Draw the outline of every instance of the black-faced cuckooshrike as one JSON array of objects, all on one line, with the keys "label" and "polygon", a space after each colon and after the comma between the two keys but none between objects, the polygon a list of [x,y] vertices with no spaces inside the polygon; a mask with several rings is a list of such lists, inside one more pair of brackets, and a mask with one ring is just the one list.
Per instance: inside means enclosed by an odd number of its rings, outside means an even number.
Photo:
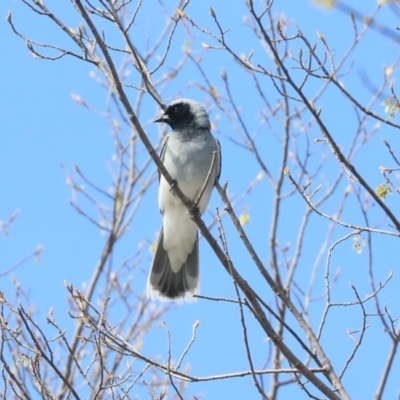
[{"label": "black-faced cuckooshrike", "polygon": [[[187,99],[180,99],[173,102],[156,122],[165,122],[172,128],[172,132],[164,139],[160,157],[169,172],[185,195],[193,201],[197,200],[210,172],[211,174],[206,187],[198,203],[198,207],[201,214],[206,211],[213,187],[220,174],[221,168],[221,151],[219,143],[212,135],[210,131],[211,125],[205,109],[197,102]],[[158,241],[156,250],[147,285],[147,293],[150,298],[164,300],[191,299],[193,295],[199,293],[199,265],[198,232],[197,226],[190,217],[187,209],[175,195],[162,175],[160,175],[158,200],[163,219],[163,225]],[[214,151],[217,156],[212,163]]]}]

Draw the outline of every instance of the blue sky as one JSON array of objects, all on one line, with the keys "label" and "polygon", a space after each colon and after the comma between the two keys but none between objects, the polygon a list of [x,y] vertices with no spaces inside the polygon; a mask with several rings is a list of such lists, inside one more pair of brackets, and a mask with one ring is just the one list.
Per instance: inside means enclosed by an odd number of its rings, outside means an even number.
[{"label": "blue sky", "polygon": [[[53,62],[34,59],[21,39],[15,36],[4,18],[0,25],[0,50],[2,55],[0,87],[1,132],[0,137],[0,220],[6,220],[18,209],[18,218],[0,239],[0,272],[13,265],[40,245],[44,247],[39,261],[34,257],[7,276],[0,277],[0,287],[11,301],[14,295],[13,278],[17,279],[38,312],[38,319],[52,307],[57,318],[72,334],[73,326],[66,313],[68,306],[64,280],[81,289],[89,281],[105,241],[100,231],[76,212],[69,203],[71,192],[66,180],[76,164],[94,183],[108,191],[112,182],[110,172],[113,168],[114,143],[108,121],[74,102],[71,95],[78,94],[91,106],[102,112],[107,108],[107,93],[89,76],[94,67],[71,58]],[[237,307],[231,304],[199,301],[171,311],[164,318],[171,332],[173,355],[177,359],[190,339],[193,322],[200,321],[196,342],[187,357],[194,377],[248,370]],[[261,171],[251,155],[231,143],[235,135],[226,117],[213,107],[209,97],[194,83],[201,78],[194,64],[188,61],[178,78],[166,86],[162,96],[166,104],[180,95],[207,103],[213,121],[217,121],[215,133],[223,147],[222,181],[228,180],[230,192],[235,198],[241,195]],[[178,28],[174,45],[165,67],[155,75],[159,78],[181,59],[188,30],[194,55],[203,59],[202,65],[218,88],[222,91],[221,69],[226,70],[243,117],[254,130],[259,122],[259,104],[250,88],[250,78],[241,72],[230,56],[220,51],[205,50],[201,44],[216,45],[211,38],[192,30],[189,23]],[[285,14],[288,21],[293,19],[310,41],[318,41],[316,32],[322,33],[339,61],[352,41],[351,22],[344,14],[315,7],[310,1],[276,0],[273,9],[277,15]],[[368,104],[372,96],[361,77],[368,76],[371,82],[381,83],[384,67],[396,61],[398,45],[369,30],[342,70],[351,72],[341,78],[345,86],[364,104]],[[136,291],[144,290],[147,272],[152,256],[148,248],[155,239],[162,222],[157,207],[157,188],[154,184],[145,196],[128,234],[123,237],[116,248],[116,264],[136,252],[144,240],[146,244],[140,267],[132,272]],[[353,398],[371,398],[377,387],[387,351],[379,351],[376,341],[382,339],[382,326],[372,317],[364,346],[343,382]],[[251,220],[245,229],[264,263],[268,265],[269,253],[268,240],[271,220],[273,192],[265,178],[237,207],[238,214],[248,210]],[[371,292],[367,271],[367,251],[357,255],[350,240],[339,244],[331,264],[342,272],[332,296],[339,302],[355,301],[349,282],[355,284],[363,298]],[[237,53],[248,54],[253,47],[257,48],[253,59],[272,68],[272,61],[261,49],[250,31],[242,27],[244,6],[226,9],[231,2],[210,0],[210,4],[226,28],[231,29],[227,37]],[[374,188],[381,183],[380,165],[393,166],[381,138],[388,140],[395,149],[400,145],[396,130],[383,126],[361,149],[354,162]],[[360,328],[360,315],[348,306],[333,312],[322,340],[340,371],[353,345],[345,330]],[[320,102],[324,120],[340,145],[347,150],[356,124],[355,113],[340,93],[332,87]],[[11,9],[15,24],[25,35],[38,41],[69,45],[67,38],[43,18],[33,14],[20,1],[2,1],[0,11],[4,17]],[[380,299],[383,305],[388,303],[395,319],[400,310],[396,297],[398,284],[395,237],[373,236],[376,279],[383,282],[393,269],[394,277]],[[231,281],[206,243],[201,241],[201,289],[203,295],[236,298]],[[258,398],[250,377],[241,379],[192,384],[187,393],[191,395],[203,394],[206,399],[229,399]],[[274,304],[272,292],[260,279],[229,221],[224,218],[232,259],[248,281],[265,293],[265,300]],[[312,229],[316,232],[308,234],[298,282],[307,284],[330,223],[314,215]],[[143,7],[141,19],[135,29],[138,48],[142,51],[161,32],[166,16],[152,12],[159,3],[151,0]],[[306,206],[299,196],[295,196],[287,203],[279,230],[280,243],[295,244],[299,224]],[[161,110],[148,96],[139,117],[155,146],[162,132],[152,121]],[[167,336],[164,328],[155,327],[144,342],[143,353],[164,357],[167,353]],[[268,342],[260,329],[247,314],[257,368],[262,368],[268,352]],[[263,126],[260,141],[268,138],[262,152],[275,175],[279,172],[279,147]],[[313,188],[330,181],[341,169],[325,147],[319,157],[327,157],[323,172],[314,179]],[[207,4],[193,3],[187,9],[188,14],[204,27],[216,32]],[[80,21],[70,4],[49,1],[47,5],[61,14],[68,26],[76,27]],[[364,224],[354,196],[348,202],[342,218],[357,224]],[[398,24],[397,15],[387,7],[379,13],[379,20],[394,31]],[[326,252],[316,273],[315,297],[323,295]],[[398,360],[385,395],[393,399],[400,389],[394,377],[399,376],[400,366]],[[270,82],[265,81],[266,93],[272,104],[280,97]],[[292,387],[281,391],[287,398],[305,398],[305,394]],[[325,212],[336,212],[340,199],[336,196],[323,206]],[[324,302],[316,302],[312,314],[317,328]],[[328,247],[350,231],[338,228],[328,243]],[[377,210],[371,212],[371,224],[382,224],[382,214]],[[214,194],[209,209],[223,208],[220,199]],[[384,117],[383,98],[375,103],[374,111]],[[369,2],[360,10],[368,14],[374,10],[375,2]],[[310,142],[322,135],[312,126],[309,134]],[[386,201],[398,213],[395,195]],[[308,87],[311,96],[319,88],[319,82]],[[98,212],[86,206],[93,217],[99,218]],[[345,179],[341,184],[342,194],[348,184]],[[351,6],[360,7],[357,1],[347,1]],[[370,313],[374,311],[373,304],[366,303]],[[271,122],[273,128],[279,131],[279,124]],[[111,40],[119,40],[111,30]],[[130,94],[134,102],[136,95],[133,90]],[[149,167],[148,176],[156,170]],[[298,146],[306,146],[302,138]],[[385,221],[381,228],[389,229]]]}]

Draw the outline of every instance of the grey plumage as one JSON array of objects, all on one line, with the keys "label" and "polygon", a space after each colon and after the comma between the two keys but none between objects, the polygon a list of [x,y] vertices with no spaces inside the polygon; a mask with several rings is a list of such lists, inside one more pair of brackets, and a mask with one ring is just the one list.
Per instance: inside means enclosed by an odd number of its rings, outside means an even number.
[{"label": "grey plumage", "polygon": [[[214,184],[219,177],[221,166],[221,159],[219,142],[212,136],[210,131],[211,125],[205,109],[198,103],[188,99],[181,99],[173,102],[164,113],[156,122],[166,122],[173,130],[164,140],[160,157],[169,172],[185,195],[193,201],[197,199],[205,183],[212,164],[213,152],[217,155],[210,178],[198,205],[201,215],[206,210]],[[163,226],[159,238],[147,285],[147,293],[150,298],[164,300],[171,300],[183,298],[189,300],[195,294],[199,294],[199,265],[198,234],[197,225],[191,220],[186,208],[175,195],[164,178],[160,174],[159,191],[159,207],[163,217]]]}]

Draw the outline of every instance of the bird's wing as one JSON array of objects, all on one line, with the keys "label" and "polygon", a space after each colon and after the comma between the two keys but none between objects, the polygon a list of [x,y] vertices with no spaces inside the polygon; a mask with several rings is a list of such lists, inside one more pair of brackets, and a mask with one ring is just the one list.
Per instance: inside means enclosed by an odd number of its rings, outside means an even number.
[{"label": "bird's wing", "polygon": [[218,150],[219,161],[218,170],[216,178],[216,182],[219,181],[220,175],[221,175],[222,163],[222,157],[221,146],[219,140],[214,138],[216,142]]},{"label": "bird's wing", "polygon": [[[169,135],[168,135],[164,137],[161,147],[160,158],[163,163],[164,163],[166,148],[167,148],[167,144],[169,137]],[[159,181],[161,176],[161,175],[159,171]]]},{"label": "bird's wing", "polygon": [[[169,140],[169,135],[168,135],[164,137],[161,147],[160,156],[159,156],[162,162],[164,163],[165,155],[167,146],[168,138]],[[160,183],[161,175],[160,170],[159,172],[158,170],[159,177],[159,181]],[[160,213],[163,214],[163,210],[160,206]]]},{"label": "bird's wing", "polygon": [[167,143],[169,138],[169,135],[166,135],[163,140],[161,147],[160,157],[161,161],[164,161],[166,148],[167,147]]}]

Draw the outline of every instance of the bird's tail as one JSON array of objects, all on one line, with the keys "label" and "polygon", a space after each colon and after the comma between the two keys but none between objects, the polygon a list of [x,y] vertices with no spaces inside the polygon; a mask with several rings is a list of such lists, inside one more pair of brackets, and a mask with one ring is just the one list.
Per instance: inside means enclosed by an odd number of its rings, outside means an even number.
[{"label": "bird's tail", "polygon": [[160,234],[153,262],[147,284],[147,294],[149,298],[165,301],[184,299],[188,301],[193,300],[193,294],[199,294],[199,262],[198,239],[197,236],[192,250],[183,266],[177,273],[173,272],[168,255],[163,246],[164,234],[162,229]]}]

